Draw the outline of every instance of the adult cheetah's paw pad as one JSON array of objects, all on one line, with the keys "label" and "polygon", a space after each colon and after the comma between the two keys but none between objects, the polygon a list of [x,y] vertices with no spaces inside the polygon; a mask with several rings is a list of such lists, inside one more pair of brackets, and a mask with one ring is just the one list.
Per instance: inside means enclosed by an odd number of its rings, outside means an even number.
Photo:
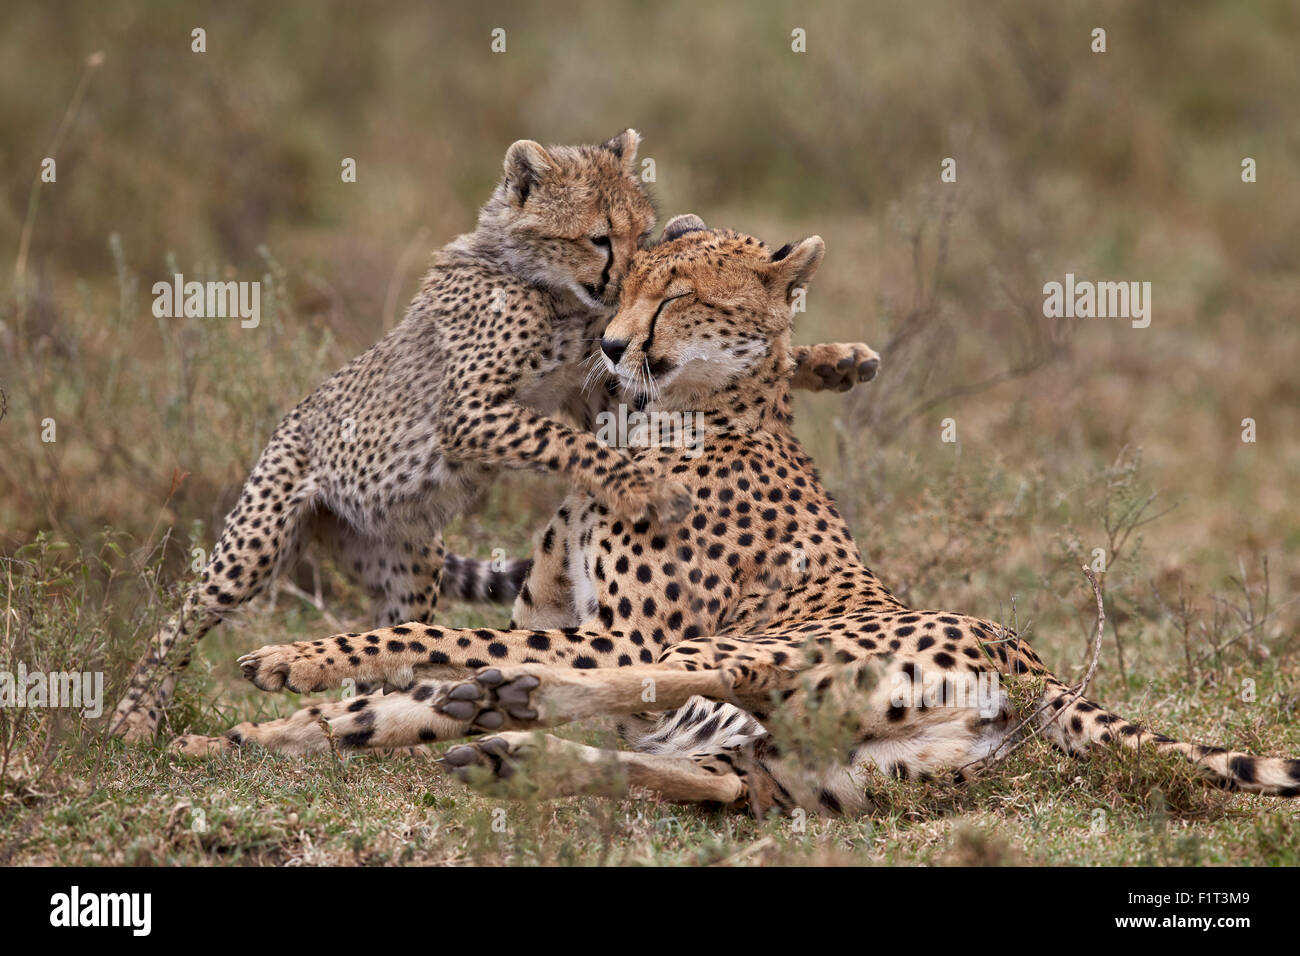
[{"label": "adult cheetah's paw pad", "polygon": [[445,694],[441,702],[435,707],[445,715],[461,721],[470,721],[477,715],[480,702],[484,695],[483,689],[473,680],[456,685]]},{"label": "adult cheetah's paw pad", "polygon": [[508,780],[514,776],[520,758],[528,748],[524,745],[514,744],[502,737],[488,737],[472,744],[460,745],[449,749],[443,756],[440,762],[460,779],[469,783],[473,767],[486,767],[497,779]]},{"label": "adult cheetah's paw pad", "polygon": [[489,689],[491,702],[499,711],[504,710],[509,717],[519,721],[532,721],[537,719],[538,713],[531,700],[532,691],[539,687],[541,682],[537,675],[527,674],[508,679],[501,671],[494,668],[489,668],[477,674],[477,681]]},{"label": "adult cheetah's paw pad", "polygon": [[508,724],[527,724],[539,718],[538,710],[532,705],[531,694],[541,683],[535,675],[525,674],[512,678],[495,668],[488,668],[479,672],[474,679],[454,685],[435,706],[438,711],[456,720],[468,722],[474,730],[497,730]]},{"label": "adult cheetah's paw pad", "polygon": [[813,370],[820,380],[817,388],[824,390],[847,391],[856,384],[869,382],[875,378],[880,366],[879,355],[872,349],[863,343],[818,346],[824,352],[817,354]]},{"label": "adult cheetah's paw pad", "polygon": [[180,735],[171,742],[169,749],[184,756],[200,758],[234,751],[239,748],[229,737],[208,737],[200,735]]},{"label": "adult cheetah's paw pad", "polygon": [[240,657],[237,661],[245,678],[263,690],[271,692],[286,689],[300,693],[304,693],[327,689],[327,685],[321,682],[322,671],[319,662],[311,660],[298,644],[267,645]]}]

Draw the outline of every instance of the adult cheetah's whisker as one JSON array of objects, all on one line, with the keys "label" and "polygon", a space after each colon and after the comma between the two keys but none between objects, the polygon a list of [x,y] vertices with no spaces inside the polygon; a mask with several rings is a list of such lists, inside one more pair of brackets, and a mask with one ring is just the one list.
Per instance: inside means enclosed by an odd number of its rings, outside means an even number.
[{"label": "adult cheetah's whisker", "polygon": [[604,368],[599,353],[593,352],[582,364],[590,366],[587,372],[580,390],[585,395],[592,386],[601,380],[604,372]]},{"label": "adult cheetah's whisker", "polygon": [[650,368],[648,356],[643,354],[643,360],[642,367],[638,371],[644,370],[645,391],[650,395],[651,401],[657,401],[660,396],[660,390],[658,385]]}]

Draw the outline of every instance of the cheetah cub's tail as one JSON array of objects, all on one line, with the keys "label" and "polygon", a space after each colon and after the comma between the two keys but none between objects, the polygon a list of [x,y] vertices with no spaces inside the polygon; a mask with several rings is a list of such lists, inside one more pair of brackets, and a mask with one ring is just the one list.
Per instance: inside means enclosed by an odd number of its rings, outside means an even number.
[{"label": "cheetah cub's tail", "polygon": [[1112,745],[1116,743],[1133,750],[1144,746],[1160,753],[1177,752],[1195,765],[1216,784],[1227,789],[1284,797],[1300,797],[1300,759],[1262,757],[1219,747],[1188,743],[1145,729],[1105,710],[1087,699],[1075,697],[1065,685],[1052,679],[1041,702],[1044,706],[1039,717],[1039,729],[1050,740],[1070,753],[1081,753],[1094,744]]},{"label": "cheetah cub's tail", "polygon": [[515,600],[531,567],[532,559],[481,560],[449,553],[445,555],[439,591],[441,596],[458,601],[503,604],[510,604]]}]

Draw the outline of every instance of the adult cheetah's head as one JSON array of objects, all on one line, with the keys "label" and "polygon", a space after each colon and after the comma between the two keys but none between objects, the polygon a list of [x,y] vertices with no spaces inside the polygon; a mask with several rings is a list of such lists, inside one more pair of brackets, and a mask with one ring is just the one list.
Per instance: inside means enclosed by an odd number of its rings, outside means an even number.
[{"label": "adult cheetah's head", "polygon": [[687,215],[671,219],[658,246],[639,252],[623,285],[618,311],[607,327],[600,346],[607,369],[618,376],[627,394],[659,401],[670,395],[677,408],[727,387],[741,379],[767,371],[783,381],[790,371],[790,336],[795,295],[811,281],[824,255],[824,241],[816,235],[772,251],[759,240],[727,229],[708,229],[698,217]]},{"label": "adult cheetah's head", "polygon": [[612,308],[617,301],[619,288],[634,254],[656,224],[653,206],[635,173],[639,133],[629,129],[599,146],[543,146],[527,139],[513,143],[505,155],[503,180],[480,214],[480,229],[495,236],[509,264],[530,281],[571,294],[586,306]]}]

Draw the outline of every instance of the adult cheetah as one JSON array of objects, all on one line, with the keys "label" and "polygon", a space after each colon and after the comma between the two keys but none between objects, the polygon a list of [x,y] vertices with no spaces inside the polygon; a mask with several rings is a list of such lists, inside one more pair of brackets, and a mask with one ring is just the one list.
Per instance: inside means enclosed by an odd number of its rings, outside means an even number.
[{"label": "adult cheetah", "polygon": [[[613,371],[630,391],[648,386],[634,371],[647,362],[654,373],[651,408],[704,411],[709,426],[703,455],[693,459],[674,449],[642,449],[637,462],[691,490],[691,512],[679,521],[653,515],[629,522],[585,491],[575,489],[545,533],[510,630],[462,629],[413,624],[260,649],[239,660],[246,676],[262,689],[322,690],[349,677],[391,683],[405,690],[319,705],[282,720],[237,726],[223,738],[182,737],[174,745],[192,755],[254,743],[290,752],[397,747],[491,732],[497,735],[447,751],[444,762],[461,770],[480,763],[502,774],[534,747],[565,767],[556,792],[593,790],[618,765],[628,783],[648,786],[670,800],[716,802],[733,807],[861,810],[872,773],[922,779],[943,772],[964,776],[988,764],[1028,723],[1070,753],[1098,744],[1178,752],[1223,786],[1287,797],[1300,793],[1300,760],[1261,757],[1179,741],[1145,730],[1082,698],[1051,673],[1028,644],[995,623],[953,612],[911,610],[895,598],[866,566],[789,423],[791,291],[808,283],[824,254],[818,236],[771,252],[757,239],[699,224],[636,258],[601,346]],[[625,716],[633,751],[602,751],[531,731],[596,714]],[[798,746],[799,736],[771,729],[820,726],[828,712],[845,745],[829,756]],[[1000,681],[1013,675],[1038,687],[1035,703],[1017,705]]]},{"label": "adult cheetah", "polygon": [[[691,502],[679,482],[659,480],[618,450],[604,445],[589,432],[595,415],[613,399],[602,387],[584,388],[597,341],[610,317],[626,267],[655,224],[654,208],[634,173],[639,134],[630,129],[599,146],[545,147],[524,139],[506,151],[503,178],[481,211],[476,231],[459,237],[438,253],[403,321],[381,341],[338,371],[289,413],[273,434],[246,481],[198,582],[186,592],[181,612],[153,637],[110,721],[115,732],[131,739],[152,737],[193,643],[293,564],[308,538],[319,540],[334,552],[341,568],[370,592],[376,624],[430,620],[440,593],[510,601],[528,565],[518,560],[493,573],[485,563],[453,558],[448,568],[440,532],[487,485],[498,468],[534,468],[562,474],[619,514],[635,521],[655,512],[679,517]],[[798,350],[794,384],[811,389],[848,387],[864,375],[865,346],[819,345]],[[559,414],[578,425],[573,427],[548,416]]]}]

